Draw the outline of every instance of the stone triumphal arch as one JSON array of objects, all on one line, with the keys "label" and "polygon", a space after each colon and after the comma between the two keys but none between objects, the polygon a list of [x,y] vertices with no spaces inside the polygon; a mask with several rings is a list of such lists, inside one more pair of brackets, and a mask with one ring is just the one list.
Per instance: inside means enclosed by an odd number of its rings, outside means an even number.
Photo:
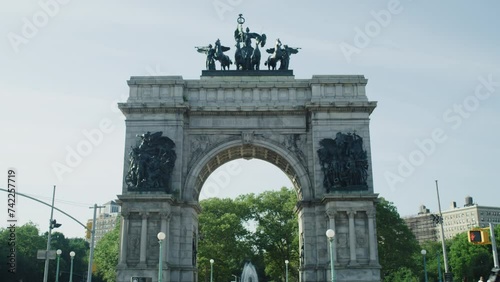
[{"label": "stone triumphal arch", "polygon": [[127,101],[118,105],[126,118],[125,164],[122,193],[118,196],[122,206],[123,217],[119,261],[117,272],[119,282],[131,281],[131,277],[144,277],[146,281],[158,281],[159,253],[157,234],[164,231],[162,265],[164,281],[197,281],[196,251],[198,244],[198,216],[201,211],[198,201],[201,188],[208,176],[219,166],[238,158],[265,160],[277,166],[290,178],[297,193],[296,211],[299,219],[300,269],[300,281],[330,281],[330,248],[325,232],[330,228],[335,230],[334,251],[336,281],[380,281],[380,267],[378,261],[374,204],[377,198],[373,188],[369,125],[369,117],[377,103],[369,101],[364,90],[368,80],[358,75],[316,75],[306,79],[296,79],[290,71],[254,71],[243,74],[239,71],[220,71],[206,70],[199,79],[184,79],[180,76],[164,76],[132,77],[128,82],[130,93]]}]

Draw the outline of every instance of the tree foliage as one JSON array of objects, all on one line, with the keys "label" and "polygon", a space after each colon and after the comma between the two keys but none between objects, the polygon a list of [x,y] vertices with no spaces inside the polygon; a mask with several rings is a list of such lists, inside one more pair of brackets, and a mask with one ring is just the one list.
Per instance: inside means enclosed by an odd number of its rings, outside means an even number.
[{"label": "tree foliage", "polygon": [[96,274],[104,281],[108,282],[112,282],[116,281],[116,267],[118,263],[119,252],[120,236],[121,217],[117,217],[117,223],[114,229],[103,236],[98,242],[95,247],[94,259],[94,263],[96,267]]},{"label": "tree foliage", "polygon": [[383,280],[385,276],[391,277],[402,268],[406,268],[413,273],[417,273],[417,267],[413,258],[415,254],[420,252],[419,244],[414,235],[401,218],[395,206],[384,198],[380,198],[376,206],[377,217],[376,218],[378,247],[379,255],[379,261],[382,267],[381,274]]},{"label": "tree foliage", "polygon": [[199,281],[208,281],[210,273],[210,259],[214,259],[214,281],[220,281],[230,280],[233,274],[239,276],[246,261],[250,261],[255,267],[261,281],[271,280],[278,281],[282,280],[285,272],[285,260],[289,260],[289,281],[296,281],[298,264],[298,221],[293,211],[297,198],[291,189],[283,188],[278,191],[270,191],[257,195],[253,194],[243,195],[234,200],[230,199],[208,199],[200,202],[203,210],[199,217],[200,229],[203,235],[203,240],[199,243],[198,261]]},{"label": "tree foliage", "polygon": [[467,232],[465,232],[455,236],[451,243],[449,254],[449,264],[452,270],[454,277],[457,279],[467,278],[467,281],[477,280],[481,276],[487,276],[493,266],[493,262],[491,252],[491,246],[481,245],[475,245],[468,242]]},{"label": "tree foliage", "polygon": [[253,218],[257,224],[256,230],[254,236],[254,246],[263,252],[265,271],[266,275],[271,279],[275,281],[282,279],[285,272],[285,260],[289,260],[289,281],[298,281],[299,254],[298,251],[298,223],[294,208],[297,201],[297,197],[291,189],[283,188],[278,191],[267,191],[257,196],[245,197],[249,202],[252,209]]},{"label": "tree foliage", "polygon": [[[15,228],[15,240],[9,240],[13,236],[9,229],[0,229],[0,252],[2,255],[2,261],[0,264],[0,273],[2,273],[2,281],[10,282],[11,281],[43,281],[45,260],[37,259],[37,250],[46,250],[47,244],[47,233],[41,234],[37,226],[32,223],[28,223]],[[69,275],[70,259],[69,252],[73,251],[77,254],[74,259],[74,278],[82,277],[86,277],[88,252],[88,245],[83,239],[75,238],[68,239],[61,232],[53,232],[51,236],[51,250],[61,249],[63,253],[60,258],[60,281],[69,280]],[[14,247],[13,242],[15,242],[16,255],[16,273],[8,273],[9,266],[7,263],[7,256],[10,252],[10,248]],[[56,273],[56,260],[50,260],[48,276],[49,280],[54,280]]]}]

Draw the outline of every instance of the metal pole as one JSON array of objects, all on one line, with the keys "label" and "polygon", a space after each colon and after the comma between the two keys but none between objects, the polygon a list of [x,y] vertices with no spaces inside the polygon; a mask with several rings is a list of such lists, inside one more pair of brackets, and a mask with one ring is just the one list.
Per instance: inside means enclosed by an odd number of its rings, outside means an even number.
[{"label": "metal pole", "polygon": [[285,281],[288,282],[288,265],[289,261],[287,259],[285,262],[286,270],[286,272]]},{"label": "metal pole", "polygon": [[[57,259],[56,274],[56,278],[55,282],[58,282],[59,280],[59,272],[60,258],[60,254],[57,254]],[[59,249],[58,251],[60,251]]]},{"label": "metal pole", "polygon": [[70,273],[70,277],[69,282],[72,282],[73,280],[73,266],[74,256],[71,256],[71,260]]},{"label": "metal pole", "polygon": [[437,253],[437,257],[438,271],[438,281],[441,282],[442,282],[442,274],[440,262],[440,258],[439,253]]},{"label": "metal pole", "polygon": [[438,180],[435,180],[437,196],[438,201],[439,215],[441,220],[440,224],[441,230],[441,234],[443,254],[444,264],[445,270],[445,274],[449,273],[448,272],[448,264],[446,247],[445,242],[444,234],[443,219],[441,209],[439,193],[438,184]]},{"label": "metal pole", "polygon": [[494,267],[498,268],[499,267],[499,263],[497,250],[495,234],[494,233],[494,229],[492,223],[489,223],[490,231],[490,238],[492,246],[493,257],[494,263]]},{"label": "metal pole", "polygon": [[96,216],[96,211],[98,207],[100,208],[104,206],[97,206],[97,204],[94,204],[94,206],[90,208],[94,208],[93,221],[91,233],[91,240],[89,256],[89,261],[87,275],[87,282],[91,282],[92,280],[92,271],[93,257],[95,240],[95,236]]},{"label": "metal pole", "polygon": [[213,265],[214,261],[212,258],[210,261],[211,266],[210,277],[210,282],[213,282]]},{"label": "metal pole", "polygon": [[51,213],[49,223],[49,229],[48,233],[47,246],[45,255],[46,257],[44,271],[44,277],[43,282],[47,282],[48,280],[49,260],[48,254],[50,250],[51,238],[51,234],[53,215],[54,206],[55,192],[56,187],[54,184],[53,189],[53,194],[51,208]]},{"label": "metal pole", "polygon": [[424,254],[423,256],[424,266],[425,282],[428,282],[428,277],[426,267],[426,255]]},{"label": "metal pole", "polygon": [[158,278],[158,282],[162,282],[162,251],[163,253],[162,246],[162,240],[159,240],[159,263]]},{"label": "metal pole", "polygon": [[334,263],[334,250],[333,237],[331,238],[329,238],[330,247],[331,265],[331,282],[335,282]]}]

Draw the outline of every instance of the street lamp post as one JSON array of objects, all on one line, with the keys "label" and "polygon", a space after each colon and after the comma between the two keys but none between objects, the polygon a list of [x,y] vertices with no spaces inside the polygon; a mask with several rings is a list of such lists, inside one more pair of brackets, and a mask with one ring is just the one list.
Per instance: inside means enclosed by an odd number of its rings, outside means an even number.
[{"label": "street lamp post", "polygon": [[62,254],[62,250],[59,249],[56,251],[57,257],[56,274],[56,280],[54,281],[58,282],[59,280],[59,271],[60,255]]},{"label": "street lamp post", "polygon": [[331,275],[331,282],[335,282],[334,261],[334,241],[335,231],[331,229],[329,229],[326,231],[326,235],[329,241],[330,249]]},{"label": "street lamp post", "polygon": [[285,260],[286,271],[285,282],[288,282],[288,267],[289,261],[287,260]]},{"label": "street lamp post", "polygon": [[73,281],[72,277],[73,279],[73,261],[75,256],[75,252],[73,251],[71,251],[70,254],[71,260],[70,273],[70,277],[69,282],[72,282]]},{"label": "street lamp post", "polygon": [[164,238],[165,240],[166,234],[163,232],[159,232],[157,235],[157,237],[159,241],[159,257],[158,276],[158,282],[162,282],[162,258],[163,254],[162,245]]},{"label": "street lamp post", "polygon": [[426,267],[426,252],[427,254],[426,250],[422,249],[424,250],[421,250],[421,254],[423,255],[424,268],[425,282],[428,282],[428,279]]},{"label": "street lamp post", "polygon": [[213,282],[213,266],[214,260],[212,259],[210,259],[211,270],[210,271],[210,282]]}]

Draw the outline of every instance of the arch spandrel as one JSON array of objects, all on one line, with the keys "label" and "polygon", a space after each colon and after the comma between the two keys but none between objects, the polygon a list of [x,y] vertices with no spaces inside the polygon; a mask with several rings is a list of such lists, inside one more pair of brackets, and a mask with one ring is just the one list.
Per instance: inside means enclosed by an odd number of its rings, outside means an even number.
[{"label": "arch spandrel", "polygon": [[270,163],[276,166],[286,174],[291,181],[298,196],[298,201],[313,198],[311,183],[307,169],[304,167],[296,153],[292,152],[280,145],[274,143],[268,140],[253,139],[250,144],[246,143],[244,139],[226,141],[219,144],[214,148],[210,149],[203,157],[199,158],[187,173],[186,181],[181,194],[183,199],[189,201],[198,201],[199,196],[202,187],[209,175],[219,167],[230,161],[243,158],[246,159],[259,159]]}]

